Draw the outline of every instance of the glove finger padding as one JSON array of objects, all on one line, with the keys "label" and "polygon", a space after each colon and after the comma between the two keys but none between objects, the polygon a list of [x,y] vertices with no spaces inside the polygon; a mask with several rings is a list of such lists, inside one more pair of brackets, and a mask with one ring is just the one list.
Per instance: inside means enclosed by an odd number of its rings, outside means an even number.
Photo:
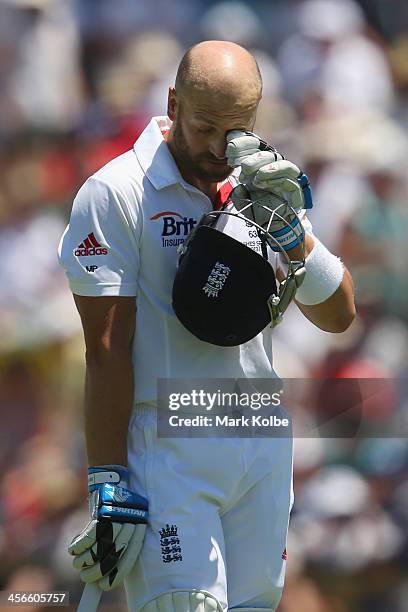
[{"label": "glove finger padding", "polygon": [[284,160],[264,165],[259,168],[252,180],[252,185],[255,187],[277,195],[288,201],[291,206],[296,209],[300,209],[304,207],[304,199],[302,189],[298,179],[301,174],[300,170],[294,163]]},{"label": "glove finger padding", "polygon": [[133,524],[124,524],[118,536],[115,541],[106,539],[96,543],[95,547],[91,549],[95,557],[96,562],[92,566],[83,568],[80,573],[81,580],[85,582],[94,582],[104,577],[114,569],[125,554],[131,542],[137,526]]},{"label": "glove finger padding", "polygon": [[250,135],[238,130],[231,130],[226,137],[227,142],[226,153],[227,163],[232,167],[236,167],[241,165],[241,160],[246,157],[259,152],[260,140],[256,135]]},{"label": "glove finger padding", "polygon": [[[231,194],[231,199],[234,205],[237,210],[242,210],[242,214],[264,228],[276,229],[278,223],[279,226],[286,223],[279,217],[285,217],[291,213],[291,211],[287,203],[280,198],[271,193],[258,189],[252,189],[249,191],[242,185],[238,185]],[[245,208],[249,202],[252,202],[252,206]]]},{"label": "glove finger padding", "polygon": [[262,167],[267,166],[272,166],[276,163],[276,156],[277,154],[271,151],[259,151],[256,153],[242,158],[241,163],[241,172],[239,178],[240,182],[244,183],[245,185],[250,186],[253,184],[253,180]]},{"label": "glove finger padding", "polygon": [[[238,211],[242,211],[242,214],[249,219],[254,221],[263,228],[267,227],[272,215],[276,210],[278,214],[274,215],[273,222],[277,221],[279,215],[285,216],[288,208],[287,204],[280,198],[271,193],[266,192],[262,190],[252,190],[248,191],[244,185],[240,184],[233,190],[230,197],[235,207]],[[251,201],[252,205],[248,206]]]},{"label": "glove finger padding", "polygon": [[272,227],[276,228],[277,226],[286,223],[281,219],[288,217],[292,212],[288,203],[272,193],[266,192],[262,190],[251,190],[250,196],[253,202],[255,221],[265,229],[268,225],[272,216]]},{"label": "glove finger padding", "polygon": [[110,555],[110,551],[114,547],[119,550],[127,546],[129,541],[133,534],[134,529],[132,524],[121,524],[112,522],[104,532],[102,537],[99,533],[95,542],[91,547],[81,554],[76,555],[73,561],[73,567],[79,570],[96,565]]},{"label": "glove finger padding", "polygon": [[[262,189],[263,193],[269,195],[271,199],[271,202],[280,200],[280,202],[285,201],[294,209],[298,211],[304,207],[304,202],[302,193],[297,184],[294,184],[293,180],[288,178],[284,179],[279,179],[275,181],[268,190]],[[260,190],[251,190],[251,197],[254,192]],[[265,198],[265,205],[268,198]]]},{"label": "glove finger padding", "polygon": [[135,526],[135,529],[131,539],[123,555],[120,559],[116,567],[106,576],[99,581],[98,585],[103,591],[107,591],[119,586],[131,571],[138,557],[142,547],[145,535],[146,528],[146,524],[140,524]]},{"label": "glove finger padding", "polygon": [[97,554],[95,550],[96,546],[90,548],[80,555],[74,557],[72,564],[75,569],[80,570],[89,567],[93,566],[97,561]]},{"label": "glove finger padding", "polygon": [[259,164],[257,173],[254,181],[254,185],[262,189],[268,189],[269,183],[271,180],[275,180],[287,178],[295,180],[298,178],[301,172],[297,165],[287,160],[281,160],[270,163],[266,160],[264,164]]},{"label": "glove finger padding", "polygon": [[93,518],[86,526],[81,533],[72,540],[68,548],[68,552],[72,555],[78,556],[93,546],[100,538],[103,539],[109,538],[114,540],[117,536],[121,529],[121,524],[102,519],[98,520]]}]

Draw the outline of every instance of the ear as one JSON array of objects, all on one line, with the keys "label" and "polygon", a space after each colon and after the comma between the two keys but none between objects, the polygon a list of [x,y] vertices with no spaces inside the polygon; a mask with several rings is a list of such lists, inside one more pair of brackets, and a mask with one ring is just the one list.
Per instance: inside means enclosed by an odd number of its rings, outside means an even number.
[{"label": "ear", "polygon": [[169,87],[168,97],[167,110],[167,114],[170,120],[173,121],[176,117],[178,104],[176,91],[174,87]]}]

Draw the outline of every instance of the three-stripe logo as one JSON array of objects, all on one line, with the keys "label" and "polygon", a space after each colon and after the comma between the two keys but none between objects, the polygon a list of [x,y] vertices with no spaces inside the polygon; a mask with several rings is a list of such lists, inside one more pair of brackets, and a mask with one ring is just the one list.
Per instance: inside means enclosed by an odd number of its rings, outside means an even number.
[{"label": "three-stripe logo", "polygon": [[99,255],[104,255],[108,254],[108,248],[100,244],[95,237],[93,232],[88,234],[86,238],[78,246],[74,251],[74,255],[78,257],[90,256]]}]

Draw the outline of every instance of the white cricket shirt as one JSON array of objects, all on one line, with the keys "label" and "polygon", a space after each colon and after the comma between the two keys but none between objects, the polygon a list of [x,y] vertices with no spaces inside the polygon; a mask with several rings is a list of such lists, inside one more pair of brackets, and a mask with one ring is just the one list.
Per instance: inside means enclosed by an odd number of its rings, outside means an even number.
[{"label": "white cricket shirt", "polygon": [[[177,267],[178,256],[177,249],[203,215],[213,209],[210,199],[183,179],[162,134],[171,125],[167,117],[154,117],[136,142],[133,149],[114,159],[88,179],[79,191],[74,201],[70,220],[59,246],[59,259],[66,271],[72,293],[85,296],[135,296],[137,304],[133,355],[135,382],[135,402],[156,401],[156,382],[158,378],[204,378],[267,377],[276,376],[272,368],[272,341],[269,327],[249,342],[237,347],[218,347],[199,340],[183,327],[175,315],[171,303],[172,286]],[[240,240],[257,251],[259,243],[249,233],[251,229],[240,223]]]}]

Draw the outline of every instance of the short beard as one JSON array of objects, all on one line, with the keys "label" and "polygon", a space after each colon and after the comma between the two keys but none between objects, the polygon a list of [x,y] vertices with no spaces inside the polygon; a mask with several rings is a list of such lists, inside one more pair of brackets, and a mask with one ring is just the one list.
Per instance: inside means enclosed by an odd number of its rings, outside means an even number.
[{"label": "short beard", "polygon": [[203,156],[196,156],[194,157],[189,153],[186,141],[180,121],[177,122],[173,132],[173,140],[176,157],[176,161],[182,173],[184,172],[199,180],[211,183],[220,182],[224,181],[231,173],[233,168],[228,167],[225,170],[221,165],[218,172],[216,167],[210,172],[203,168],[202,163],[206,161],[211,161],[210,155],[203,158]]}]

